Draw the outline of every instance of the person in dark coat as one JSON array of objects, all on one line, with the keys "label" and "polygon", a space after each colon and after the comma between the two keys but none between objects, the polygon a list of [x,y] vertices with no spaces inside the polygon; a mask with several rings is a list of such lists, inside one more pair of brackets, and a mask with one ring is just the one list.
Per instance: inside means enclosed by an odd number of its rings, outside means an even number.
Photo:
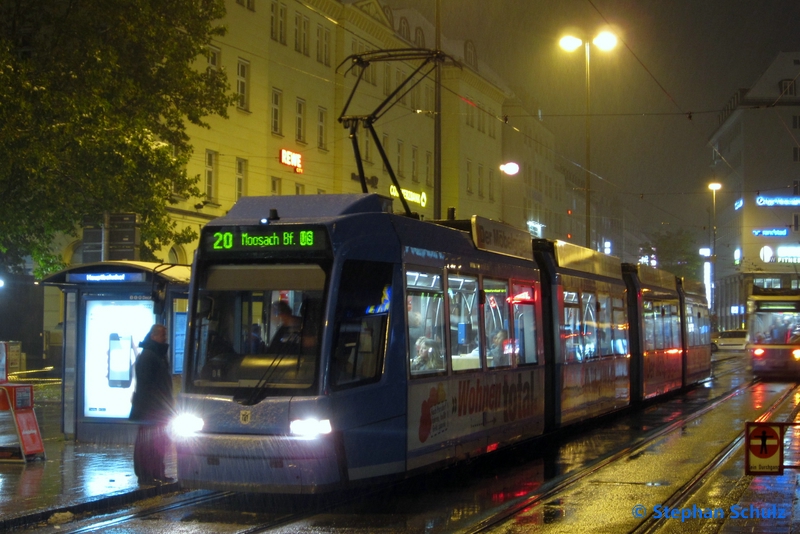
[{"label": "person in dark coat", "polygon": [[135,366],[136,386],[133,394],[130,420],[138,422],[139,426],[134,451],[134,469],[140,484],[166,483],[174,481],[165,475],[165,457],[170,444],[167,432],[167,426],[174,412],[174,405],[172,391],[172,379],[167,358],[168,344],[166,326],[159,324],[155,324],[139,346],[143,349],[136,359]]}]

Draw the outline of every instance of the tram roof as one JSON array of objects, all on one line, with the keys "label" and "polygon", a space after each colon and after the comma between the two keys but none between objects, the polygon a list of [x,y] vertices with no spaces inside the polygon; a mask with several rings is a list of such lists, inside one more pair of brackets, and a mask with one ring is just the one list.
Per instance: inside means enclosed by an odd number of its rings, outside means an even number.
[{"label": "tram roof", "polygon": [[[187,265],[134,261],[106,261],[90,263],[68,268],[53,274],[43,279],[43,284],[54,285],[68,285],[76,283],[71,275],[78,275],[108,273],[142,273],[146,276],[153,277],[171,284],[180,285],[188,285],[191,277],[191,266]],[[145,281],[151,281],[150,277]]]},{"label": "tram roof", "polygon": [[392,213],[392,199],[378,194],[368,193],[366,194],[317,195],[283,196],[260,196],[242,197],[228,212],[225,216],[210,221],[206,226],[230,226],[259,224],[262,219],[270,217],[270,211],[275,210],[280,221],[290,221],[294,219],[321,219],[360,213]]}]

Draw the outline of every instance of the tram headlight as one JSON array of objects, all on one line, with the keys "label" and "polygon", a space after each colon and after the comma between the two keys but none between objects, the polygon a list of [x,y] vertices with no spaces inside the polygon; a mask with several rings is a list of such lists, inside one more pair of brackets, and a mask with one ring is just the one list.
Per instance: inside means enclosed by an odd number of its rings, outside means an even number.
[{"label": "tram headlight", "polygon": [[792,351],[792,354],[795,360],[800,360],[800,349],[796,349]]},{"label": "tram headlight", "polygon": [[753,356],[757,358],[761,358],[764,355],[765,351],[765,350],[761,348],[757,348],[753,350]]},{"label": "tram headlight", "polygon": [[333,430],[329,419],[324,419],[322,420],[310,418],[308,419],[299,419],[291,421],[290,426],[290,430],[291,434],[301,437],[312,438],[322,434],[329,434]]},{"label": "tram headlight", "polygon": [[203,419],[193,414],[185,413],[174,418],[170,425],[170,431],[174,436],[184,438],[193,436],[202,430],[204,425]]}]

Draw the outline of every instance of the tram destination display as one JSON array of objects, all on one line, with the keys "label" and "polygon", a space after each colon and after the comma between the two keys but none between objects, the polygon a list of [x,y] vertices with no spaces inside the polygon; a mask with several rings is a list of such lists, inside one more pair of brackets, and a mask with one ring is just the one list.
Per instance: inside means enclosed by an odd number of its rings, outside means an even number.
[{"label": "tram destination display", "polygon": [[325,231],[319,227],[297,226],[268,226],[222,227],[205,232],[202,245],[205,252],[210,254],[237,252],[297,252],[326,250],[327,246],[327,239]]}]

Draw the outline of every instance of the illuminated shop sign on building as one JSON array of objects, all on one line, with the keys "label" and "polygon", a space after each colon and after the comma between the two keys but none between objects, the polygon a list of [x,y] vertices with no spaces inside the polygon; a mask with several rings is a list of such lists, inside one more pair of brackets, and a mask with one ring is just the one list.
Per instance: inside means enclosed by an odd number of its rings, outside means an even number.
[{"label": "illuminated shop sign on building", "polygon": [[772,207],[776,206],[783,207],[795,207],[800,206],[800,197],[772,197],[756,196],[756,205],[761,206]]},{"label": "illuminated shop sign on building", "polygon": [[753,236],[774,237],[784,237],[788,236],[788,228],[775,228],[771,229],[756,229],[752,230]]},{"label": "illuminated shop sign on building", "polygon": [[[406,201],[418,204],[422,207],[425,207],[427,203],[427,196],[425,192],[420,193],[412,191],[406,189],[402,189],[403,196]],[[389,189],[390,195],[394,197],[399,197],[399,195],[396,186],[391,185]]]},{"label": "illuminated shop sign on building", "polygon": [[737,210],[743,207],[743,203],[744,203],[743,199],[740,199],[736,201],[734,205],[735,210]]},{"label": "illuminated shop sign on building", "polygon": [[759,254],[761,260],[766,263],[800,263],[800,246],[796,245],[782,245],[784,246],[779,246],[773,251],[772,247],[766,246],[762,247]]},{"label": "illuminated shop sign on building", "polygon": [[299,174],[303,174],[302,159],[302,155],[285,149],[280,149],[280,162],[283,164],[294,168],[294,172]]}]

